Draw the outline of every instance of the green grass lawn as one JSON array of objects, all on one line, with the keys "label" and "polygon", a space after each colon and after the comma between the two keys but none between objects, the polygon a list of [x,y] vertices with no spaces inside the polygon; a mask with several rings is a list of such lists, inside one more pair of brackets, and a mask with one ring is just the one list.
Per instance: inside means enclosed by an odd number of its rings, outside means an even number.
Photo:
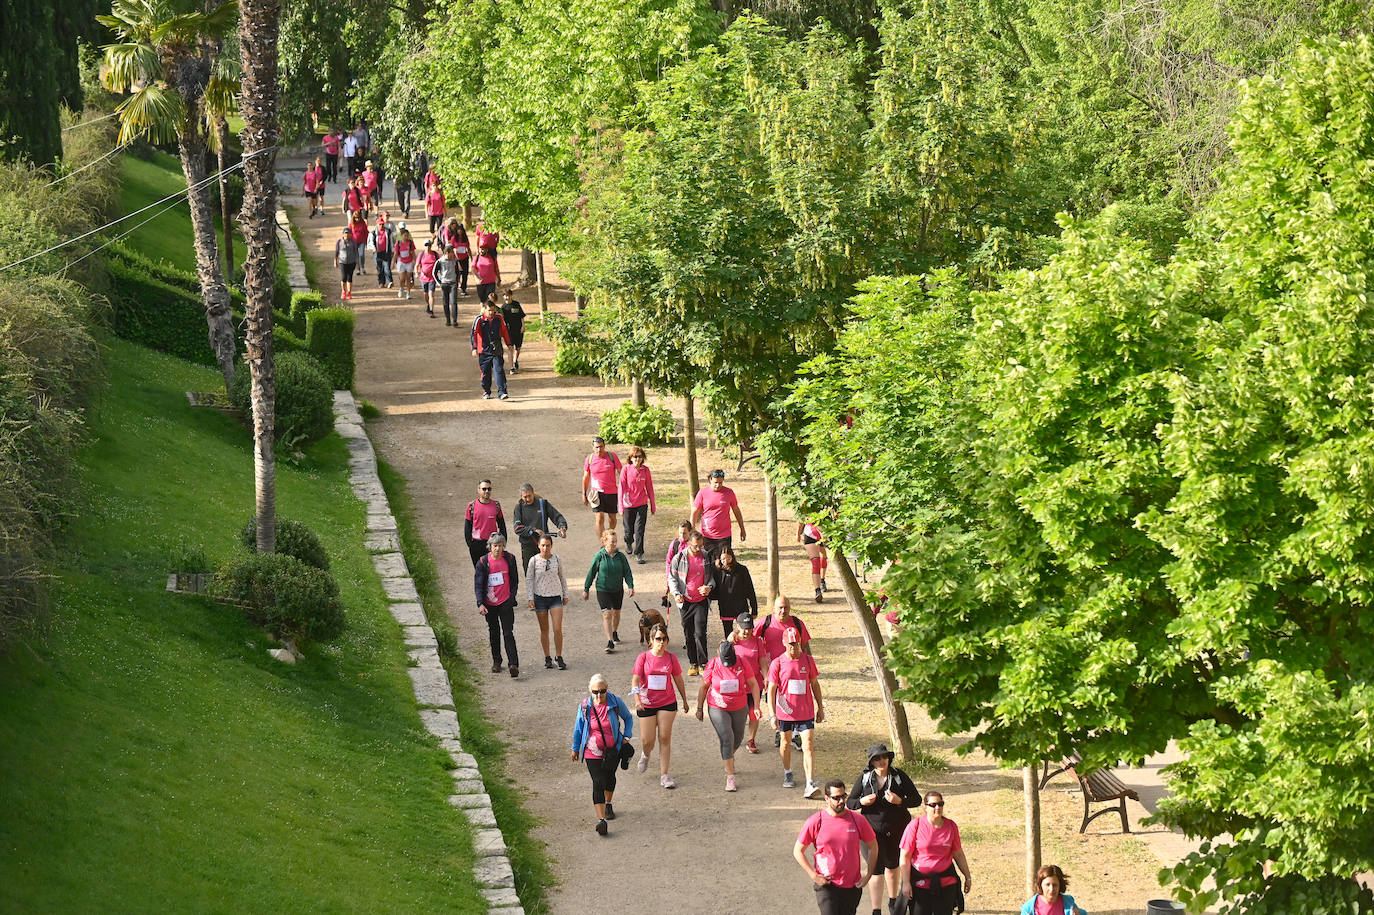
[{"label": "green grass lawn", "polygon": [[[131,155],[121,156],[121,200],[124,214],[132,213],[187,188],[178,158],[157,150],[152,160],[143,160]],[[189,206],[182,202],[133,231],[125,241],[155,260],[164,260],[181,269],[194,272],[196,268],[195,253],[189,228],[190,218]],[[119,231],[126,231],[159,211],[162,207],[156,207],[144,214],[130,219],[120,225]],[[235,236],[235,264],[242,265],[246,254],[242,239]],[[222,224],[216,213],[216,226],[222,246]]]},{"label": "green grass lawn", "polygon": [[108,392],[89,414],[92,442],[84,453],[74,513],[63,533],[45,633],[0,661],[0,890],[8,911],[265,911],[290,909],[484,912],[473,881],[469,826],[445,800],[451,788],[445,757],[420,727],[405,670],[407,660],[362,542],[365,509],[348,491],[345,446],[333,435],[313,448],[301,466],[277,465],[278,514],[308,523],[325,541],[349,616],[349,630],[336,646],[309,648],[303,663],[287,667],[267,658],[268,638],[229,607],[164,591],[165,577],[198,552],[216,563],[238,549],[236,535],[253,508],[252,457],[247,430],[214,411],[188,407],[183,391],[212,389],[215,373],[120,341],[110,342]]}]

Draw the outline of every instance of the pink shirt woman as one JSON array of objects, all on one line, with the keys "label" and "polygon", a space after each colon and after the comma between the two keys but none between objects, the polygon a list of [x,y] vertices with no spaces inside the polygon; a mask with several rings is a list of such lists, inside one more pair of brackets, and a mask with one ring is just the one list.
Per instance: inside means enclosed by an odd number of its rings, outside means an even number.
[{"label": "pink shirt woman", "polygon": [[637,763],[637,771],[644,774],[656,743],[661,743],[660,760],[660,786],[666,789],[676,788],[676,781],[669,775],[672,729],[678,708],[675,699],[674,687],[681,696],[683,709],[687,707],[687,693],[679,661],[667,648],[667,627],[657,623],[650,631],[650,649],[636,658],[632,678],[633,705],[643,727],[643,751]]}]

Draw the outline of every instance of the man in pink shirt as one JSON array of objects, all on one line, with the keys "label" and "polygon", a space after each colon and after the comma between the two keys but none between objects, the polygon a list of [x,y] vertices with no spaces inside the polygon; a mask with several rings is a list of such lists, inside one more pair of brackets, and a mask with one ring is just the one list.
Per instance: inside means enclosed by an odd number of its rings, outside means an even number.
[{"label": "man in pink shirt", "polygon": [[622,463],[617,454],[608,450],[602,437],[598,435],[593,438],[593,452],[585,459],[582,483],[584,505],[590,506],[595,514],[598,539],[605,530],[614,530],[617,524],[618,502],[618,478]]},{"label": "man in pink shirt", "polygon": [[689,676],[697,676],[710,659],[706,642],[706,626],[709,613],[709,598],[716,584],[716,568],[703,549],[703,539],[700,533],[694,531],[689,535],[687,548],[679,552],[670,562],[669,589],[680,609],[690,667]]},{"label": "man in pink shirt", "polygon": [[499,501],[491,498],[492,484],[490,480],[482,480],[479,485],[479,497],[468,503],[465,515],[465,536],[474,566],[488,553],[489,545],[488,540],[493,533],[499,532],[503,537],[507,535],[506,524]]},{"label": "man in pink shirt", "polygon": [[[843,780],[834,779],[825,784],[825,806],[806,821],[794,846],[794,857],[813,882],[819,909],[823,915],[854,915],[862,898],[862,891],[872,875],[878,849],[875,833],[865,817],[848,810],[845,803],[848,796]],[[809,847],[814,847],[814,862],[808,861],[804,851]]]},{"label": "man in pink shirt", "polygon": [[724,486],[724,471],[716,468],[709,477],[709,488],[699,491],[694,501],[691,521],[694,528],[700,530],[705,540],[705,548],[713,563],[718,561],[722,550],[726,547],[732,547],[730,516],[732,512],[739,525],[739,535],[742,542],[747,539],[744,521],[736,496],[732,489]]},{"label": "man in pink shirt", "polygon": [[801,735],[804,771],[806,776],[805,798],[816,797],[821,791],[814,781],[814,731],[816,724],[824,721],[823,703],[815,660],[812,656],[801,654],[798,630],[788,628],[783,636],[786,653],[772,661],[768,675],[768,704],[771,710],[770,717],[781,734],[780,749],[784,771],[783,787],[796,787],[791,764],[791,734],[795,731]]}]

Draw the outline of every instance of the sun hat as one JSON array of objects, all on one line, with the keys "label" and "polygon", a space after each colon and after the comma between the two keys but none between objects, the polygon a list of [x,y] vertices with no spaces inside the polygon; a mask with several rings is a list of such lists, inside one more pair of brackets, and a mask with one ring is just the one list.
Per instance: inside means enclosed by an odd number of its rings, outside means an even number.
[{"label": "sun hat", "polygon": [[890,762],[895,757],[894,753],[888,749],[886,745],[882,743],[876,743],[868,747],[866,754],[867,759],[870,764],[876,757],[886,756]]}]

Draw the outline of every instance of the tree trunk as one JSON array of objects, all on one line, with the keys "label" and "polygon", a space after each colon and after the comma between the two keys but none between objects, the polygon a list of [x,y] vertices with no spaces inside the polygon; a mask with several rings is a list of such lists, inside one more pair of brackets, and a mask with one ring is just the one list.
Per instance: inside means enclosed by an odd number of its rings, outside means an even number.
[{"label": "tree trunk", "polygon": [[224,238],[225,283],[232,284],[234,274],[234,251],[231,206],[228,193],[228,186],[226,170],[227,158],[227,149],[230,137],[227,120],[224,116],[218,116],[215,125],[217,134],[219,181],[222,229]]},{"label": "tree trunk", "polygon": [[1026,869],[1029,891],[1033,894],[1039,891],[1036,882],[1036,874],[1041,864],[1041,826],[1038,781],[1039,774],[1036,766],[1025,766],[1023,770],[1023,788],[1025,812],[1025,833]]},{"label": "tree trunk", "polygon": [[691,493],[691,499],[694,501],[700,487],[696,448],[696,435],[694,401],[693,395],[688,394],[684,399],[685,410],[684,439],[687,475]]},{"label": "tree trunk", "polygon": [[473,204],[471,201],[465,201],[462,207],[463,219],[464,226],[466,231],[470,232],[474,229]]},{"label": "tree trunk", "polygon": [[848,603],[858,621],[875,673],[880,695],[887,717],[892,744],[902,759],[912,759],[915,751],[904,706],[896,699],[897,685],[895,676],[885,665],[882,655],[883,638],[876,619],[866,603],[862,590],[848,561],[836,544],[832,541],[830,557],[832,565],[839,574]]},{"label": "tree trunk", "polygon": [[579,316],[584,312],[587,304],[587,297],[579,293],[574,293],[576,311]]},{"label": "tree trunk", "polygon": [[[199,118],[188,118],[187,125],[178,136],[178,149],[187,185],[198,276],[205,304],[209,343],[225,381],[226,391],[232,386],[236,348],[236,338],[230,307],[231,301],[222,270],[205,162],[206,143],[198,125]],[[187,100],[188,106],[196,104],[194,100]]]},{"label": "tree trunk", "polygon": [[780,554],[777,491],[766,474],[764,478],[765,494],[765,523],[768,591],[770,605],[780,592]]},{"label": "tree trunk", "polygon": [[538,285],[537,289],[538,301],[541,319],[548,313],[548,304],[547,289],[544,266],[544,253],[542,250],[538,252],[537,261]]},{"label": "tree trunk", "polygon": [[533,250],[523,247],[520,251],[521,264],[520,270],[514,282],[515,287],[524,288],[537,283],[539,273],[536,255]]},{"label": "tree trunk", "polygon": [[640,379],[633,379],[631,385],[631,401],[633,406],[638,409],[642,409],[646,406],[645,383]]},{"label": "tree trunk", "polygon": [[275,551],[275,493],[274,426],[275,396],[273,327],[273,299],[277,196],[274,172],[278,98],[277,68],[280,7],[282,0],[241,0],[239,36],[242,62],[241,109],[244,120],[243,141],[245,188],[242,221],[247,250],[244,285],[247,302],[246,358],[252,377],[251,399],[253,408],[257,549],[263,552]]}]

